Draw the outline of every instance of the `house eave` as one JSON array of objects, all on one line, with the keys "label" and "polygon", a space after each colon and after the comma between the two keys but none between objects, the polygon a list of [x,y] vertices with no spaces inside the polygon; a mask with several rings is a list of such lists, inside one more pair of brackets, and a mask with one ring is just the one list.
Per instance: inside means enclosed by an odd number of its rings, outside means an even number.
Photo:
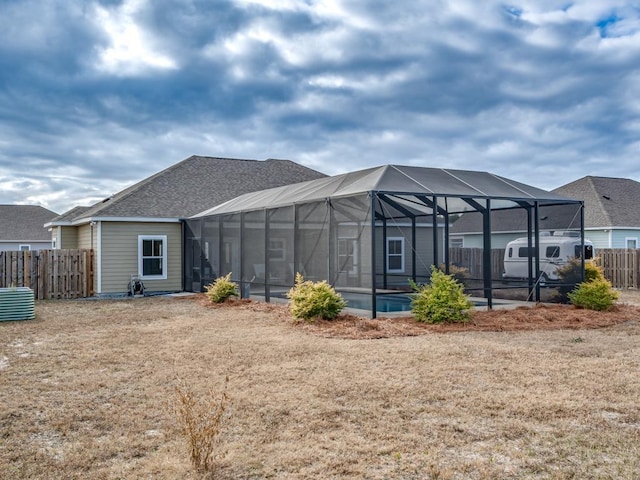
[{"label": "house eave", "polygon": [[91,223],[92,222],[116,222],[139,223],[180,223],[182,218],[176,217],[81,217],[83,218],[78,218],[71,221],[51,223],[52,226],[78,226]]}]

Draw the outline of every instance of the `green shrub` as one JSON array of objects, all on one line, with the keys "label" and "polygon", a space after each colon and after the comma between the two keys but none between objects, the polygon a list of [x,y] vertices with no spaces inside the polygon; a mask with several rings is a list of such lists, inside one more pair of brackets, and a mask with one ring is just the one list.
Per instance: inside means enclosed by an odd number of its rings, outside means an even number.
[{"label": "green shrub", "polygon": [[416,291],[412,304],[412,312],[416,319],[422,322],[435,323],[446,323],[463,322],[469,319],[469,311],[474,306],[465,294],[463,285],[454,279],[452,275],[448,275],[432,266],[431,273],[431,282],[427,285],[418,285],[411,281],[411,284]]},{"label": "green shrub", "polygon": [[579,284],[575,289],[567,295],[572,304],[579,308],[582,308],[599,311],[604,311],[610,309],[614,304],[618,297],[618,293],[612,287],[611,283],[607,280],[603,278],[599,278],[594,280],[584,282]]},{"label": "green shrub", "polygon": [[[563,303],[570,301],[568,295],[582,280],[581,270],[582,266],[581,258],[573,257],[564,266],[557,268],[556,273],[560,283],[567,285],[558,286],[558,291],[557,300]],[[585,261],[585,273],[584,282],[590,282],[596,280],[604,280],[604,275],[602,269],[597,263],[597,258],[589,261]]]},{"label": "green shrub", "polygon": [[295,286],[291,288],[287,294],[287,298],[291,299],[290,306],[290,310],[295,319],[300,319],[311,320],[318,317],[329,320],[335,318],[347,304],[340,294],[335,291],[326,281],[317,282],[305,281],[301,274],[297,272],[296,277]]},{"label": "green shrub", "polygon": [[223,302],[232,296],[239,296],[238,288],[237,284],[231,281],[231,271],[228,275],[218,278],[211,284],[205,287],[206,291],[205,293],[212,303],[219,303]]}]

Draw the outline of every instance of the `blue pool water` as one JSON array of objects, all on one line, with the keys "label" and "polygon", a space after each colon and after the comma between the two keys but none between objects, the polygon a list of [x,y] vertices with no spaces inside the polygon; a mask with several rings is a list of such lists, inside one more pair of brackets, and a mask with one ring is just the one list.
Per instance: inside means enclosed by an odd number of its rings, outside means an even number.
[{"label": "blue pool water", "polygon": [[[376,303],[376,312],[407,312],[411,311],[411,305],[412,297],[405,294],[393,294],[389,295],[378,295]],[[371,311],[371,299],[370,295],[355,294],[349,293],[341,293],[342,297],[348,302],[346,307]],[[486,300],[472,299],[474,306],[487,306]]]},{"label": "blue pool water", "polygon": [[[411,311],[411,297],[407,295],[393,294],[395,295],[378,295],[376,302],[376,310],[379,312],[394,312]],[[343,298],[348,302],[347,307],[356,309],[371,310],[371,297],[368,295],[360,295],[356,294],[342,293]]]}]

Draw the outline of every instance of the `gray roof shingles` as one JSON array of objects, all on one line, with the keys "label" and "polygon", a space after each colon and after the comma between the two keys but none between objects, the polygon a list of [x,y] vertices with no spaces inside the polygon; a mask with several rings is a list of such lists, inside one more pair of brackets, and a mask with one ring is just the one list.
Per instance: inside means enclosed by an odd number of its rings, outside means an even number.
[{"label": "gray roof shingles", "polygon": [[586,176],[575,181],[555,189],[556,193],[573,198],[583,200],[585,204],[585,226],[598,228],[623,227],[640,227],[640,183],[631,179],[594,176]]},{"label": "gray roof shingles", "polygon": [[51,241],[51,235],[47,228],[43,225],[52,220],[57,214],[43,207],[34,205],[0,205],[0,241]]},{"label": "gray roof shingles", "polygon": [[[585,206],[585,228],[606,228],[623,227],[640,228],[640,183],[631,179],[594,176],[585,176],[551,191],[557,194],[570,198],[583,201]],[[514,211],[496,212],[492,223],[493,230],[506,232],[526,230],[526,219],[522,212]],[[451,234],[474,233],[481,231],[481,217],[477,215],[466,215],[453,225],[451,230]],[[577,210],[570,206],[566,206],[562,211],[564,215],[557,214],[561,210],[555,210],[555,216],[564,221],[572,220],[570,227],[574,228],[578,226]],[[562,222],[554,225],[542,223],[542,229],[567,228]],[[541,210],[541,217],[545,217],[544,206]]]},{"label": "gray roof shingles", "polygon": [[262,161],[200,156],[192,156],[154,175],[147,178],[120,192],[90,207],[79,208],[76,212],[70,211],[55,219],[54,223],[87,218],[185,218],[246,193],[289,184],[322,178],[326,175],[288,160],[280,160],[270,159]]}]

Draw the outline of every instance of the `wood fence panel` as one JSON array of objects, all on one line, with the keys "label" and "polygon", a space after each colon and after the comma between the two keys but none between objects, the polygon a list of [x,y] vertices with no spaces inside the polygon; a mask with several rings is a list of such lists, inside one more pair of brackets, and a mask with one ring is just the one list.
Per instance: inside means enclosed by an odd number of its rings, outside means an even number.
[{"label": "wood fence panel", "polygon": [[69,250],[52,250],[0,252],[0,288],[12,286],[21,287],[28,287],[34,290],[34,297],[38,299],[79,298],[92,296],[94,292],[93,285],[94,281],[93,268],[93,250],[67,249]]},{"label": "wood fence panel", "polygon": [[[449,248],[449,259],[451,264],[468,269],[471,278],[483,279],[483,248]],[[505,249],[492,249],[491,256],[491,264],[492,278],[499,281],[502,277],[504,255]]]},{"label": "wood fence panel", "polygon": [[640,287],[640,278],[639,274],[640,268],[640,256],[637,249],[598,249],[597,254],[599,258],[599,264],[602,266],[605,277],[611,282],[614,288],[629,289],[629,288],[636,289]]}]

